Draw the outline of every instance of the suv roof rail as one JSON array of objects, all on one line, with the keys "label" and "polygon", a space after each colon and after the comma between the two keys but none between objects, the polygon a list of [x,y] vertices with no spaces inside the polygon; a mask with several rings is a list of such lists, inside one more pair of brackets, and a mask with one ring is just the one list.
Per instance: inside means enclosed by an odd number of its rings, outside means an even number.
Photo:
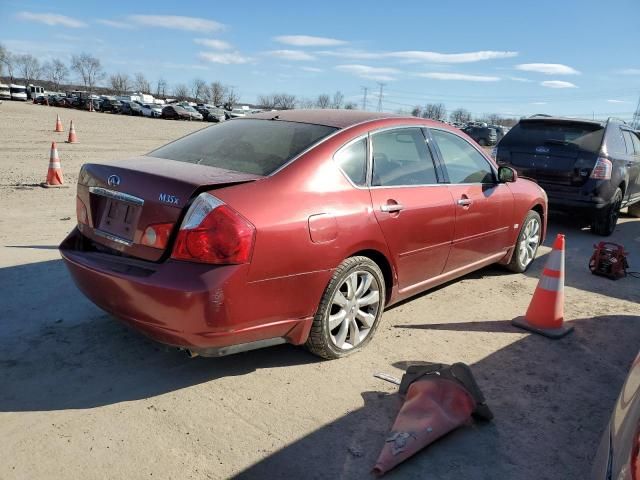
[{"label": "suv roof rail", "polygon": [[616,117],[608,117],[607,122],[616,121],[625,124],[627,124],[627,122],[623,119]]},{"label": "suv roof rail", "polygon": [[552,117],[551,115],[547,114],[534,114],[527,118],[536,118],[540,117],[545,118]]}]

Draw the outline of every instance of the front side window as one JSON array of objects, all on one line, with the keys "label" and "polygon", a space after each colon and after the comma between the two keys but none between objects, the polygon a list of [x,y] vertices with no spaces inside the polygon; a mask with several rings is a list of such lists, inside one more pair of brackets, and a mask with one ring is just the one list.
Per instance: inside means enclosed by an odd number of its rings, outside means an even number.
[{"label": "front side window", "polygon": [[334,155],[334,159],[338,165],[355,185],[363,187],[366,183],[367,159],[367,140],[366,137],[349,144],[342,148]]},{"label": "front side window", "polygon": [[372,151],[373,161],[372,186],[403,186],[436,184],[438,181],[433,160],[425,142],[425,138],[420,128],[402,128],[378,133],[372,136]]},{"label": "front side window", "polygon": [[435,141],[438,146],[451,183],[494,183],[494,178],[493,172],[487,160],[472,146],[468,142],[457,135],[449,132],[433,129],[431,133]]}]

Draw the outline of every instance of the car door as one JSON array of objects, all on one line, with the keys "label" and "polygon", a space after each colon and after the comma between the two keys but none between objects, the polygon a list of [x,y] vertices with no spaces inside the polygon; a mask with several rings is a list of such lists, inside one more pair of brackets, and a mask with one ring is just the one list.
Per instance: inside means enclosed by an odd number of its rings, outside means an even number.
[{"label": "car door", "polygon": [[495,170],[490,163],[470,142],[452,132],[439,129],[429,129],[449,183],[448,187],[455,205],[455,229],[450,253],[444,271],[450,272],[472,266],[494,258],[496,260],[507,251],[509,240],[509,229],[513,211],[513,196],[508,186],[497,182]]},{"label": "car door", "polygon": [[640,198],[640,139],[635,132],[627,130],[623,130],[623,134],[628,151],[631,157],[627,158],[626,165],[628,173],[627,198],[630,202],[634,202]]},{"label": "car door", "polygon": [[423,282],[441,274],[448,256],[454,228],[454,207],[452,198],[437,166],[422,129],[415,127],[404,127],[375,132],[370,135],[371,176],[370,181],[370,190],[375,216],[382,230],[397,269],[399,288],[401,292],[416,288]]}]

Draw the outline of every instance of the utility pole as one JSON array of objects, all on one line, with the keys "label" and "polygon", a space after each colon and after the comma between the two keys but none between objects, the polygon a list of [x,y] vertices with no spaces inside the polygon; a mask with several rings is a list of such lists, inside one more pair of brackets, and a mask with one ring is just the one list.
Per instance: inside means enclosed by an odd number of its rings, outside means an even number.
[{"label": "utility pole", "polygon": [[635,129],[640,129],[640,98],[639,98],[637,107],[635,112],[631,123],[631,127]]},{"label": "utility pole", "polygon": [[364,92],[363,97],[363,110],[366,111],[367,109],[367,97],[368,87],[364,86],[360,87],[362,88]]},{"label": "utility pole", "polygon": [[379,87],[381,88],[379,90],[378,105],[377,109],[380,113],[382,110],[382,103],[383,93],[383,89],[386,84],[381,82],[378,82]]}]

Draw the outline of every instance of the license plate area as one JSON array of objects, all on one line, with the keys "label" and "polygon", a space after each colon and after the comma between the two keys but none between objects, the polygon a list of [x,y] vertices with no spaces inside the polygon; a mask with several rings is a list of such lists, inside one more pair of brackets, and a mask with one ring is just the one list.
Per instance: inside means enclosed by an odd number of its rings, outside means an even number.
[{"label": "license plate area", "polygon": [[133,241],[136,228],[141,211],[141,206],[119,200],[108,198],[104,198],[104,208],[98,226],[101,231],[113,235],[129,242]]}]

